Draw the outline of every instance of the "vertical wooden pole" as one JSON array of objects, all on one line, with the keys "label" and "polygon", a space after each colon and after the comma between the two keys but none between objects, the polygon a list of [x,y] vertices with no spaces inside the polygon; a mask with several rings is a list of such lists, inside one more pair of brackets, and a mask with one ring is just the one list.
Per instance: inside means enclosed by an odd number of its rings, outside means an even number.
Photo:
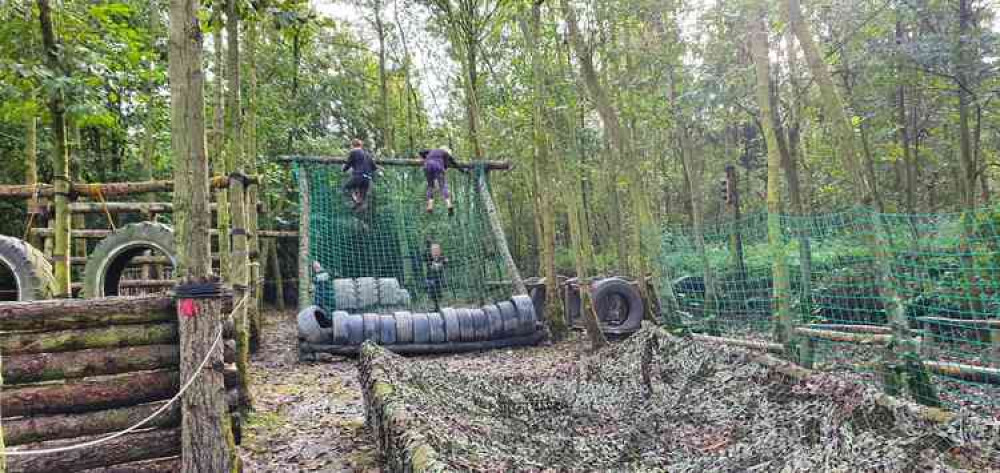
[{"label": "vertical wooden pole", "polygon": [[[182,473],[210,472],[221,473],[239,471],[241,462],[236,454],[223,377],[224,362],[221,338],[223,319],[221,312],[222,299],[217,295],[207,298],[197,294],[207,289],[220,294],[217,284],[208,283],[212,273],[210,236],[209,173],[205,143],[204,90],[202,63],[202,30],[199,20],[200,0],[172,0],[170,4],[169,68],[171,107],[171,136],[175,185],[173,197],[178,259],[174,275],[183,283],[177,288],[178,300],[177,307],[181,347],[180,372],[182,381],[197,378],[184,394],[182,401]],[[198,369],[206,359],[203,370]]]},{"label": "vertical wooden pole", "polygon": [[298,307],[300,311],[311,304],[310,249],[310,229],[311,205],[309,175],[308,168],[301,164],[297,169],[300,198],[299,227],[298,277]]},{"label": "vertical wooden pole", "polygon": [[259,239],[258,216],[257,208],[258,204],[258,184],[249,184],[247,192],[247,226],[248,230],[250,263],[249,264],[249,281],[250,299],[247,306],[250,332],[250,350],[255,351],[259,347],[261,330],[261,303],[263,291],[263,285],[261,275],[261,247]]}]

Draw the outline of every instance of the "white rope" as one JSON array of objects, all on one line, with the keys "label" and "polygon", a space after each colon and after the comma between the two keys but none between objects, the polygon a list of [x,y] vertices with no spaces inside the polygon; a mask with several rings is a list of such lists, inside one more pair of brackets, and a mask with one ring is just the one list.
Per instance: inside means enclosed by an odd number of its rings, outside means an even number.
[{"label": "white rope", "polygon": [[123,436],[140,428],[165,411],[181,398],[186,391],[200,375],[223,337],[224,327],[225,322],[231,319],[248,299],[248,292],[237,304],[231,312],[220,325],[218,333],[210,348],[193,375],[169,401],[151,414],[137,423],[119,432],[94,440],[78,444],[55,448],[34,450],[5,450],[3,454],[7,456],[34,456],[58,453],[86,448],[103,444]]}]

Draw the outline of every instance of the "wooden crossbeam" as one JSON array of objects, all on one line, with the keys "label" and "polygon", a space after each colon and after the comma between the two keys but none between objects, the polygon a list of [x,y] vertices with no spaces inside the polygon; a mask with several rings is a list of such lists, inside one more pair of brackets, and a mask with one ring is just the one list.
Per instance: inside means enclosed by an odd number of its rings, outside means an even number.
[{"label": "wooden crossbeam", "polygon": [[[276,162],[289,163],[313,163],[320,164],[341,165],[346,164],[347,160],[345,157],[324,156],[299,156],[280,156],[276,158]],[[488,170],[508,170],[513,169],[514,165],[509,161],[486,160],[458,164],[460,169],[474,169],[478,166],[482,165]],[[400,166],[419,167],[423,166],[423,160],[417,159],[407,159],[385,158],[375,160],[376,164],[383,166]]]}]

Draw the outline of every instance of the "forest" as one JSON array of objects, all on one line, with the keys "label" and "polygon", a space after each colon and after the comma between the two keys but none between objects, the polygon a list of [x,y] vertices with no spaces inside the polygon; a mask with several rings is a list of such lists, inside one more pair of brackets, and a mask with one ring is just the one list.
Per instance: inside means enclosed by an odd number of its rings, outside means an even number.
[{"label": "forest", "polygon": [[[201,460],[233,470],[390,471],[559,469],[829,471],[876,463],[888,471],[986,471],[996,466],[995,422],[1000,419],[1000,6],[994,0],[0,0],[0,301],[44,299],[39,305],[0,305],[0,349],[14,390],[38,389],[31,382],[136,374],[148,381],[149,399],[122,391],[111,401],[81,390],[65,412],[83,412],[83,402],[128,413],[93,416],[98,432],[70,415],[63,435],[32,416],[61,413],[14,402],[6,440],[18,447],[123,428],[153,405],[189,388],[211,408],[230,409],[209,432],[186,403],[129,445],[141,459],[109,451],[74,468],[153,461],[148,471],[173,471],[182,442],[160,453],[161,437],[184,435],[183,452],[230,452]],[[71,350],[110,350],[108,357],[129,356],[122,368],[20,368],[30,357]],[[303,422],[320,415],[332,427],[336,454],[328,458],[312,449]],[[367,194],[351,194],[358,168],[347,174],[359,147],[380,164]],[[221,277],[234,302],[200,302],[188,282]],[[14,452],[10,471],[55,471],[73,465],[68,456],[19,460]],[[454,157],[440,172],[449,194],[435,211],[428,153]],[[48,278],[25,277],[4,255],[23,240],[29,267],[44,267]],[[176,391],[197,361],[219,358],[220,371]],[[283,409],[332,396],[338,413]],[[198,325],[198,311],[219,315],[216,326]],[[439,360],[395,356],[473,352]],[[144,194],[137,202],[116,202],[117,196]],[[147,296],[155,299],[105,300],[107,296]]]}]

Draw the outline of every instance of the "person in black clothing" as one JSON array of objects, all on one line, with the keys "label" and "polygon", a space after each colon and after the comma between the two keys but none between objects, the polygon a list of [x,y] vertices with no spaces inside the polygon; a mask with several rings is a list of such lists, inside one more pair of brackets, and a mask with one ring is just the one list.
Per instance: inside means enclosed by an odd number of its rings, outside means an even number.
[{"label": "person in black clothing", "polygon": [[429,294],[434,303],[436,313],[441,311],[439,303],[444,286],[444,276],[445,266],[448,261],[444,255],[441,247],[439,244],[428,241],[428,251],[426,255],[425,262],[426,268],[425,272],[426,276],[425,282]]},{"label": "person in black clothing", "polygon": [[349,154],[347,162],[343,167],[343,172],[352,171],[351,177],[344,186],[345,190],[350,192],[355,210],[362,206],[366,200],[367,194],[371,186],[371,182],[376,172],[381,172],[378,168],[370,154],[363,149],[363,141],[359,139],[354,139],[351,143],[352,149]]}]

